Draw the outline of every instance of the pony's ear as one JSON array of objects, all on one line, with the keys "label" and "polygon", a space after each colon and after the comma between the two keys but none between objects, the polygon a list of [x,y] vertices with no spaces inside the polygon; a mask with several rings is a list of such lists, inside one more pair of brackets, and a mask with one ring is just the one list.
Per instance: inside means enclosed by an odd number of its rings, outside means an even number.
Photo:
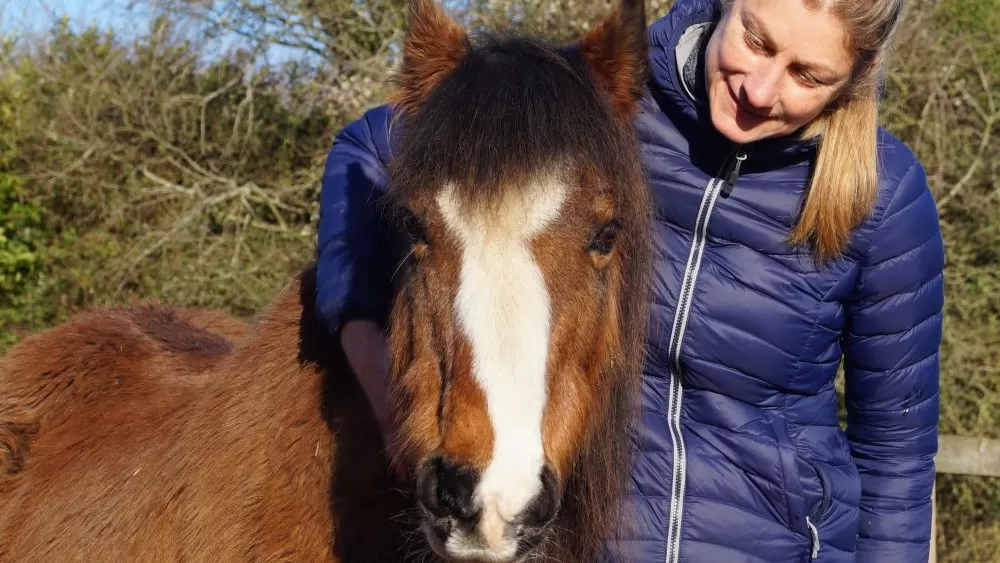
[{"label": "pony's ear", "polygon": [[647,60],[648,51],[645,0],[620,0],[619,5],[603,22],[584,35],[579,44],[582,57],[596,75],[598,82],[608,94],[612,107],[621,114],[626,116],[632,114],[645,86],[648,65]]},{"label": "pony's ear", "polygon": [[448,73],[452,71],[469,51],[470,43],[465,30],[458,22],[448,16],[435,0],[409,0],[407,28],[402,52],[403,58],[401,68],[396,78],[396,89],[389,97],[389,102],[404,114],[414,111],[428,94]]}]

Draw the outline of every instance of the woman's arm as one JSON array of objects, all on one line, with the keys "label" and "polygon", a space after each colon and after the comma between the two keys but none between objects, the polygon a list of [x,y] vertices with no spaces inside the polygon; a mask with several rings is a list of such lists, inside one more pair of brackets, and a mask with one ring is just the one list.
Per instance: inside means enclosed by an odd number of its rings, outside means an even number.
[{"label": "woman's arm", "polygon": [[939,349],[942,335],[944,251],[936,207],[928,187],[923,168],[916,162],[901,178],[871,239],[870,249],[862,264],[856,293],[846,309],[847,332],[844,341],[848,425],[846,431],[861,478],[862,494],[857,563],[909,563],[927,561],[931,528],[931,496],[935,473],[939,411]]},{"label": "woman's arm", "polygon": [[353,319],[366,319],[383,326],[387,315],[390,296],[390,281],[384,273],[388,251],[382,236],[384,229],[379,223],[380,203],[387,189],[388,177],[385,165],[390,155],[388,128],[391,114],[385,105],[368,110],[360,119],[349,124],[337,134],[328,156],[322,182],[318,231],[317,266],[317,314],[320,321],[332,334],[337,334],[344,324]]},{"label": "woman's arm", "polygon": [[387,439],[389,434],[385,338],[383,330],[391,300],[391,288],[387,263],[393,259],[392,249],[385,237],[386,229],[380,223],[381,201],[387,189],[388,177],[385,166],[390,154],[389,126],[391,115],[386,105],[368,111],[337,134],[328,157],[322,183],[317,258],[316,314],[321,323],[340,344],[368,399]]},{"label": "woman's arm", "polygon": [[340,341],[348,361],[368,399],[387,445],[394,431],[389,413],[388,394],[388,370],[386,340],[382,326],[362,318],[346,322],[340,332]]}]

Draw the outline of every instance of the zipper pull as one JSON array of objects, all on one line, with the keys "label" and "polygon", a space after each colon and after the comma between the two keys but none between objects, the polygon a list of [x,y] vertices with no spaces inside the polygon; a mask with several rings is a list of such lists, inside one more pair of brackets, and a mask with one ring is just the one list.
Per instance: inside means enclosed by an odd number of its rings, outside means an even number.
[{"label": "zipper pull", "polygon": [[747,154],[745,150],[741,149],[737,154],[734,163],[729,172],[724,179],[724,185],[722,189],[722,193],[723,197],[729,197],[734,189],[735,183],[739,177],[741,165],[747,158]]},{"label": "zipper pull", "polygon": [[807,515],[806,519],[806,523],[810,533],[810,560],[814,560],[818,558],[820,549],[820,541],[818,531]]}]

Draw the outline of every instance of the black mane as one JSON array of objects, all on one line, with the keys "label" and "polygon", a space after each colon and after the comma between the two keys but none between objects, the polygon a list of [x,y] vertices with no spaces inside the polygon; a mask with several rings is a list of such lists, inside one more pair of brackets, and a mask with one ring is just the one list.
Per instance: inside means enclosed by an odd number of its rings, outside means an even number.
[{"label": "black mane", "polygon": [[596,166],[607,178],[629,177],[626,170],[635,156],[624,152],[634,151],[593,76],[575,46],[559,47],[540,39],[486,35],[467,56],[428,96],[416,113],[402,116],[400,142],[391,165],[393,192],[404,200],[424,189],[437,189],[450,181],[466,203],[495,201],[502,190],[525,186],[533,177],[554,171],[559,165],[584,161]]}]

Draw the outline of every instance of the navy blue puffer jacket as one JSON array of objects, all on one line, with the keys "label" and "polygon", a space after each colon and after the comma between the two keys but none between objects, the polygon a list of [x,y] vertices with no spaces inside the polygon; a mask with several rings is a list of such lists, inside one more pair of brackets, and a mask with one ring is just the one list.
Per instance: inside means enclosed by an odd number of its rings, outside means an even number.
[{"label": "navy blue puffer jacket", "polygon": [[[875,213],[854,232],[847,254],[832,264],[817,268],[807,250],[788,247],[784,242],[797,216],[815,147],[785,138],[760,142],[739,153],[715,131],[682,71],[692,45],[717,16],[714,0],[679,0],[670,13],[650,26],[652,81],[637,124],[658,214],[654,235],[658,252],[640,425],[627,509],[635,519],[627,538],[607,545],[605,560],[635,563],[809,563],[921,563],[927,561],[939,407],[939,346],[941,338],[944,251],[936,210],[923,169],[909,149],[885,131],[879,131],[881,180]],[[330,153],[323,182],[318,257],[318,316],[333,331],[349,318],[363,317],[385,322],[394,260],[385,251],[389,234],[379,220],[374,203],[386,188],[385,164],[391,155],[387,107],[377,107],[339,133]],[[846,379],[847,430],[838,424],[834,383],[842,357]]]}]

